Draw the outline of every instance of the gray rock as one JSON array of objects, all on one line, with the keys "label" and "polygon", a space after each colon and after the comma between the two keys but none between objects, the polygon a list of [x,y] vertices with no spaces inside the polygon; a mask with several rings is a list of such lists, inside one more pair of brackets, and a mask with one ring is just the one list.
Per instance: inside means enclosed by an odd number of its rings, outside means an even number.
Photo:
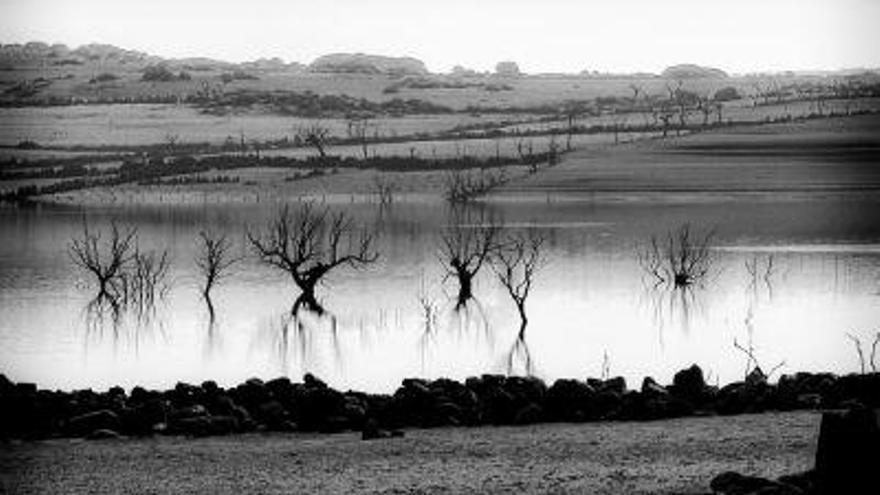
[{"label": "gray rock", "polygon": [[93,431],[86,436],[87,439],[92,440],[117,439],[122,438],[120,434],[114,430],[108,429],[99,429]]},{"label": "gray rock", "polygon": [[99,410],[73,417],[68,420],[66,424],[66,428],[67,433],[75,436],[84,436],[94,431],[104,429],[118,431],[120,428],[120,420],[118,416],[115,412],[108,410]]}]

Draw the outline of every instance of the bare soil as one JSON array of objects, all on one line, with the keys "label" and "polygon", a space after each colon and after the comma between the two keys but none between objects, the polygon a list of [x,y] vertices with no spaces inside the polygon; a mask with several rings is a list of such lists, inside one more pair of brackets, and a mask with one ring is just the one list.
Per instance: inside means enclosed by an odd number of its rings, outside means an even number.
[{"label": "bare soil", "polygon": [[821,415],[815,411],[719,417],[697,417],[651,422],[572,424],[549,424],[521,427],[450,428],[406,431],[406,437],[364,442],[357,433],[326,435],[298,434],[255,434],[199,439],[165,437],[93,441],[68,439],[4,444],[0,450],[0,491],[8,493],[460,493],[593,493],[597,494],[684,493],[707,493],[710,478],[726,470],[773,478],[812,467]]},{"label": "bare soil", "polygon": [[807,195],[851,193],[877,193],[880,189],[880,116],[869,115],[756,126],[738,126],[664,140],[653,140],[579,150],[567,156],[560,165],[502,188],[502,195],[521,197],[525,194],[548,195],[649,196],[653,194],[683,193],[709,195],[727,194],[736,195],[776,193]]}]

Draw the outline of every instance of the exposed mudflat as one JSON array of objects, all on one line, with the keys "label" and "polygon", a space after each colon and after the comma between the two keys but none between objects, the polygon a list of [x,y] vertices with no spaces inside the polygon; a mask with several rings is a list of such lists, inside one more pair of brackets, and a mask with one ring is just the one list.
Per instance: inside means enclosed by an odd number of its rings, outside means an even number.
[{"label": "exposed mudflat", "polygon": [[357,433],[329,435],[289,434],[254,434],[200,439],[160,438],[91,441],[70,439],[3,444],[0,450],[0,493],[552,493],[708,493],[710,478],[726,470],[773,478],[812,467],[821,416],[816,411],[716,417],[688,418],[650,422],[569,424],[550,424],[522,427],[449,428],[406,431],[406,437],[364,442]]},{"label": "exposed mudflat", "polygon": [[880,169],[877,165],[880,154],[880,116],[870,115],[753,126],[733,126],[691,135],[580,150],[571,153],[557,166],[545,170],[524,180],[510,183],[499,190],[499,195],[520,197],[524,194],[601,197],[606,195],[631,197],[657,194],[668,198],[670,194],[772,196],[800,195],[809,198],[830,194],[876,194],[880,189]]}]

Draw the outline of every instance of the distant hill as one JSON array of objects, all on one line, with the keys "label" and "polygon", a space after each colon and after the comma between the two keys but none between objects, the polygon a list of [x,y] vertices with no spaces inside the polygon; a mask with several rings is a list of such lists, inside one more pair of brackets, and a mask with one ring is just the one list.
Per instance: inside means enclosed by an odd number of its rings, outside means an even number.
[{"label": "distant hill", "polygon": [[312,72],[331,73],[381,74],[388,75],[425,75],[429,73],[424,63],[417,59],[410,57],[391,57],[358,53],[354,54],[346,53],[336,53],[322,56],[314,60],[309,67]]},{"label": "distant hill", "polygon": [[122,49],[109,44],[88,44],[72,49],[63,44],[55,44],[51,45],[41,42],[31,42],[24,44],[8,44],[0,45],[0,65],[7,66],[33,65],[37,64],[54,65],[82,65],[92,61],[112,61],[123,64],[128,63],[147,63],[162,60],[158,57],[154,57],[142,52]]},{"label": "distant hill", "polygon": [[680,64],[668,67],[661,73],[662,77],[669,79],[720,79],[727,78],[728,74],[722,70],[716,68],[701,66],[694,64]]},{"label": "distant hill", "polygon": [[143,67],[162,63],[166,63],[178,68],[196,71],[229,70],[239,67],[243,68],[290,69],[303,68],[302,64],[294,63],[286,64],[279,58],[267,59],[263,58],[254,61],[237,64],[204,57],[192,57],[175,59],[165,58],[138,51],[124,49],[108,44],[86,44],[73,49],[63,44],[49,44],[41,42],[29,42],[24,44],[0,44],[0,67],[9,68],[41,67],[46,66],[75,66],[98,64],[105,68],[122,65],[131,68]]}]

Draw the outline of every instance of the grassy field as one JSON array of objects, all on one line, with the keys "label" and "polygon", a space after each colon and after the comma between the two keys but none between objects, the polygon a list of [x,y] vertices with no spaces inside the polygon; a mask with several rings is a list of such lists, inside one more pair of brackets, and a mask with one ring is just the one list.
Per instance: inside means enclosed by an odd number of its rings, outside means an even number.
[{"label": "grassy field", "polygon": [[593,493],[597,494],[708,493],[709,480],[726,470],[773,478],[812,468],[820,416],[812,412],[696,418],[639,423],[551,424],[527,427],[500,427],[409,430],[404,438],[363,443],[356,433],[317,436],[305,434],[259,434],[205,439],[161,438],[113,441],[55,440],[4,445],[0,453],[0,485],[5,493],[213,493]]},{"label": "grassy field", "polygon": [[[544,201],[553,198],[634,199],[666,195],[716,196],[793,195],[815,197],[826,195],[875,194],[880,190],[880,170],[876,165],[880,155],[880,115],[867,115],[759,125],[740,125],[663,139],[655,135],[621,135],[617,145],[612,134],[584,135],[574,138],[575,151],[561,155],[561,162],[555,166],[541,165],[535,175],[528,174],[527,166],[504,166],[507,183],[494,191],[489,197],[499,200],[531,198]],[[374,201],[377,177],[395,185],[395,201],[437,201],[443,196],[449,170],[385,171],[336,168],[311,178],[304,175],[309,171],[284,168],[251,167],[177,176],[204,182],[222,177],[234,181],[226,183],[128,184],[71,191],[43,199],[68,203],[259,202],[281,200],[293,197],[313,197],[336,202]],[[370,149],[377,154],[407,154],[410,149],[418,157],[450,157],[458,153],[491,156],[500,148],[502,156],[514,157],[515,139],[384,144]],[[546,152],[548,137],[534,138],[535,152]],[[360,152],[357,146],[333,150],[343,155],[356,156]],[[315,153],[304,149],[277,153],[302,157]]]},{"label": "grassy field", "polygon": [[[645,94],[665,94],[669,85],[675,86],[676,82],[657,77],[588,77],[572,74],[551,74],[512,78],[500,77],[488,74],[454,78],[447,75],[418,76],[423,80],[443,82],[460,81],[475,83],[494,83],[511,89],[499,91],[488,91],[479,85],[457,88],[414,88],[399,84],[402,78],[382,75],[312,73],[302,66],[270,67],[245,67],[242,71],[256,78],[222,83],[222,75],[242,68],[227,64],[210,62],[201,63],[169,62],[168,66],[173,73],[186,72],[191,79],[162,82],[142,81],[142,73],[149,60],[121,62],[117,59],[83,60],[81,65],[56,65],[59,61],[15,65],[0,72],[0,88],[10,88],[24,81],[31,81],[41,78],[49,83],[36,95],[41,98],[49,97],[91,99],[161,96],[182,97],[195,94],[206,85],[230,92],[243,89],[258,91],[309,91],[322,95],[344,94],[376,101],[385,101],[395,98],[414,98],[460,110],[470,106],[534,106],[552,104],[560,101],[632,95],[632,85],[638,85]],[[774,85],[828,83],[828,77],[779,74],[772,76],[737,76],[725,79],[706,79],[685,81],[682,88],[702,94],[711,94],[724,86],[732,86],[745,94],[752,94],[762,86]],[[112,74],[116,79],[103,82],[90,82],[102,74]],[[390,86],[402,86],[395,92],[385,92]]]}]

